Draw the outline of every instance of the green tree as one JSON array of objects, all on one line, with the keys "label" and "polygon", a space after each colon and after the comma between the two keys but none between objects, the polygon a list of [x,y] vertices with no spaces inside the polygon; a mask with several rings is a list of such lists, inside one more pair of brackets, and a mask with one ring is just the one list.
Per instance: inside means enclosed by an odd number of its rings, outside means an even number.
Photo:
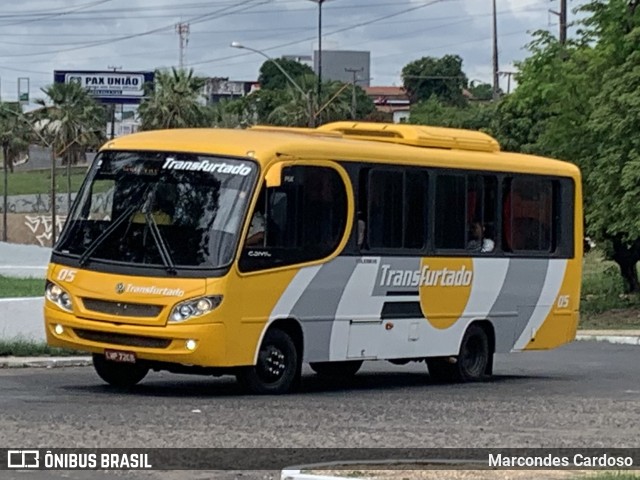
[{"label": "green tree", "polygon": [[496,113],[497,103],[477,104],[470,104],[460,107],[448,105],[442,102],[433,95],[431,98],[412,107],[409,119],[410,123],[453,128],[459,128],[475,130],[483,130],[491,134],[491,126],[494,120]]},{"label": "green tree", "polygon": [[202,127],[207,126],[210,119],[206,111],[202,94],[202,89],[205,82],[203,78],[195,76],[193,70],[189,70],[173,68],[169,71],[163,70],[156,71],[154,85],[148,85],[145,99],[139,107],[139,114],[141,121],[141,130],[147,130],[177,128]]},{"label": "green tree", "polygon": [[276,62],[283,69],[296,81],[301,78],[306,77],[315,77],[313,70],[308,66],[294,60],[284,59],[283,58],[264,61],[261,67],[259,73],[258,81],[262,89],[273,90],[284,90],[290,86],[290,82],[282,72],[275,64]]},{"label": "green tree", "polygon": [[640,293],[640,285],[636,267],[640,257],[640,155],[640,53],[640,15],[639,2],[625,2],[621,0],[612,0],[606,5],[599,1],[589,5],[594,14],[590,19],[591,31],[600,35],[600,42],[594,47],[596,64],[593,70],[601,73],[599,90],[591,99],[590,105],[592,109],[586,128],[586,137],[596,140],[585,149],[583,166],[588,197],[587,225],[590,231],[605,242],[608,254],[620,267],[627,292]]},{"label": "green tree", "polygon": [[469,85],[468,90],[472,96],[474,100],[485,101],[492,100],[493,96],[493,86],[488,83],[471,81]]},{"label": "green tree", "polygon": [[424,57],[409,63],[402,70],[403,85],[412,103],[416,103],[428,99],[434,95],[445,104],[461,106],[467,103],[462,91],[467,87],[468,80],[462,69],[462,58],[457,55],[446,55],[441,58],[429,57]]}]

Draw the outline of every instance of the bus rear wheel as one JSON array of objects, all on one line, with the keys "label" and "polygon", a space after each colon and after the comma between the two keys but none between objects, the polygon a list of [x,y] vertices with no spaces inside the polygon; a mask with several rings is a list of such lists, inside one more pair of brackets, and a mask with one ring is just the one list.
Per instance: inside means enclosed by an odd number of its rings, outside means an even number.
[{"label": "bus rear wheel", "polygon": [[301,372],[301,366],[297,348],[291,336],[282,330],[273,328],[266,333],[259,351],[256,366],[242,367],[236,375],[238,381],[243,388],[251,393],[260,394],[280,394],[287,393],[298,382]]},{"label": "bus rear wheel", "polygon": [[310,363],[310,368],[320,376],[345,378],[354,376],[360,369],[363,363],[360,359],[355,361],[320,362]]},{"label": "bus rear wheel", "polygon": [[428,358],[427,362],[429,373],[433,380],[440,382],[469,382],[480,381],[485,379],[491,359],[492,352],[490,352],[489,341],[486,331],[478,325],[471,324],[468,328],[465,333],[462,340],[458,356],[453,358],[449,357],[444,357]]},{"label": "bus rear wheel", "polygon": [[141,364],[133,364],[113,362],[106,360],[105,356],[100,354],[93,354],[93,365],[96,372],[104,381],[113,386],[119,388],[128,388],[132,387],[138,383],[147,375],[149,368]]}]

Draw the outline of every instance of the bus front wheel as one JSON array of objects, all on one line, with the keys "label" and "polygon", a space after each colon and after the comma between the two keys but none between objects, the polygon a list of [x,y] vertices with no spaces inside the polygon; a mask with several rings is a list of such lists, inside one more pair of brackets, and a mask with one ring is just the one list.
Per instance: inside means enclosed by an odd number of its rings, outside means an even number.
[{"label": "bus front wheel", "polygon": [[347,361],[325,362],[310,363],[310,368],[316,373],[321,376],[332,377],[352,377],[358,372],[364,361],[358,360],[356,361]]},{"label": "bus front wheel", "polygon": [[468,328],[465,333],[462,340],[459,353],[457,357],[442,357],[428,358],[427,362],[429,373],[433,380],[440,382],[467,382],[480,381],[485,379],[491,359],[492,352],[490,352],[489,341],[486,331],[480,326],[471,324]]},{"label": "bus front wheel", "polygon": [[104,381],[113,386],[119,388],[128,388],[132,387],[138,383],[147,375],[149,368],[141,364],[135,364],[119,363],[106,360],[104,355],[98,354],[93,354],[93,365],[96,372]]},{"label": "bus front wheel", "polygon": [[290,335],[282,330],[276,328],[270,330],[266,333],[259,351],[256,366],[242,367],[236,375],[238,381],[242,387],[251,393],[262,394],[280,394],[288,392],[299,380],[301,371],[298,351],[294,342]]}]

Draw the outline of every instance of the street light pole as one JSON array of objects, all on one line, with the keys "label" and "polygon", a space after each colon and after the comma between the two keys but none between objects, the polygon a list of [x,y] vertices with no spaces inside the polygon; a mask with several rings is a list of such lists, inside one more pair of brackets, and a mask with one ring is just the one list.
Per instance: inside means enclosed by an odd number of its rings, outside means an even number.
[{"label": "street light pole", "polygon": [[[115,120],[116,104],[115,102],[111,104],[111,126],[110,139],[113,140],[115,135]],[[120,66],[108,66],[108,69],[112,70],[114,72],[121,69],[123,68]]]},{"label": "street light pole", "polygon": [[317,95],[318,101],[319,103],[321,98],[322,82],[322,4],[327,0],[310,0],[318,4],[318,54],[317,85]]},{"label": "street light pole", "polygon": [[276,60],[260,50],[249,47],[234,41],[229,45],[233,48],[243,49],[251,51],[260,55],[272,62],[285,77],[303,96],[307,103],[308,113],[309,118],[308,123],[311,128],[315,127],[315,115],[313,109],[313,104],[311,95],[302,88],[286,71]]}]

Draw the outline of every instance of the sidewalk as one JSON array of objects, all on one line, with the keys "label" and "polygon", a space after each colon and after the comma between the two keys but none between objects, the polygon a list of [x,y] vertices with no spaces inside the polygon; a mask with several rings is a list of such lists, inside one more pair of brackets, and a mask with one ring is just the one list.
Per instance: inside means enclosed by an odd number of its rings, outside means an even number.
[{"label": "sidewalk", "polygon": [[34,277],[35,278],[45,278],[51,254],[51,249],[34,245],[23,245],[0,242],[0,275],[11,277],[24,278]]}]

